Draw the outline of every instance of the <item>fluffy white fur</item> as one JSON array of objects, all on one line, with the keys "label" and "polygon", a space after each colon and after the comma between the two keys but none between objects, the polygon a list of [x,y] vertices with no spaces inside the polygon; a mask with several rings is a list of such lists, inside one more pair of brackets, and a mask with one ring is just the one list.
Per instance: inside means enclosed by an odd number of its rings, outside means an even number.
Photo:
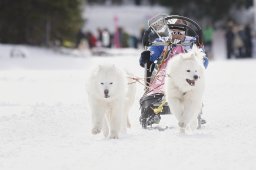
[{"label": "fluffy white fur", "polygon": [[196,129],[198,125],[197,117],[201,110],[202,106],[202,99],[205,87],[205,69],[203,65],[203,57],[206,53],[201,52],[195,44],[191,51],[187,53],[183,53],[175,56],[169,61],[167,68],[167,75],[165,85],[165,93],[167,101],[171,111],[175,116],[177,118],[181,133],[185,133],[190,131]]},{"label": "fluffy white fur", "polygon": [[136,90],[136,84],[130,82],[134,81],[130,78],[131,75],[114,65],[104,64],[106,65],[99,65],[93,69],[91,74],[87,82],[88,99],[91,110],[92,116],[92,134],[98,134],[102,130],[105,137],[109,137],[114,139],[119,138],[120,132],[126,132],[127,127],[130,127],[130,123],[128,117],[128,113],[131,107],[134,102]]}]

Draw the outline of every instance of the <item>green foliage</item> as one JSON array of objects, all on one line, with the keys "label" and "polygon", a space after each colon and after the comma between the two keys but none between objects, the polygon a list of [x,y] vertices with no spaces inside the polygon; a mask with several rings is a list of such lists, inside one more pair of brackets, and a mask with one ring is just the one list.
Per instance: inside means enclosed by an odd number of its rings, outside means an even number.
[{"label": "green foliage", "polygon": [[74,40],[75,36],[82,24],[81,13],[80,9],[82,0],[0,0],[0,42],[5,43],[20,43],[41,45],[47,43],[47,36],[50,41],[59,40]]}]

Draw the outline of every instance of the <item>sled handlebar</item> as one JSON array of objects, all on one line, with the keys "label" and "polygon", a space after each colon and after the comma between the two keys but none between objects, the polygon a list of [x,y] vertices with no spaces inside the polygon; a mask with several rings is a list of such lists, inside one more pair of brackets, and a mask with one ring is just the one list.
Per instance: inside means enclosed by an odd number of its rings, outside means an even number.
[{"label": "sled handlebar", "polygon": [[162,42],[154,42],[150,43],[150,46],[169,46],[174,44],[177,45],[188,46],[193,44],[193,42],[186,42],[185,44],[185,42],[177,44],[169,41],[164,41]]}]

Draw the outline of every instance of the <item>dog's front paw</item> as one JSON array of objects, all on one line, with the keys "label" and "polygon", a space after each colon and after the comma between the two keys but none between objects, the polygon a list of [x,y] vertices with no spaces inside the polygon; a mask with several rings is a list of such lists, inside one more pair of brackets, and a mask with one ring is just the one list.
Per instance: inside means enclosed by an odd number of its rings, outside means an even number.
[{"label": "dog's front paw", "polygon": [[178,124],[180,128],[185,128],[185,126],[186,126],[184,122],[179,122]]},{"label": "dog's front paw", "polygon": [[119,138],[118,133],[114,132],[113,131],[110,135],[110,139],[118,139]]},{"label": "dog's front paw", "polygon": [[96,127],[95,127],[91,130],[92,134],[94,134],[95,135],[101,132],[101,129]]},{"label": "dog's front paw", "polygon": [[110,139],[119,139],[118,135],[112,135],[111,134]]},{"label": "dog's front paw", "polygon": [[186,126],[184,122],[179,122],[178,125],[179,125],[179,129],[181,134],[185,134],[186,130],[185,126],[186,128]]},{"label": "dog's front paw", "polygon": [[186,132],[185,128],[180,128],[179,130],[180,134],[185,134]]}]

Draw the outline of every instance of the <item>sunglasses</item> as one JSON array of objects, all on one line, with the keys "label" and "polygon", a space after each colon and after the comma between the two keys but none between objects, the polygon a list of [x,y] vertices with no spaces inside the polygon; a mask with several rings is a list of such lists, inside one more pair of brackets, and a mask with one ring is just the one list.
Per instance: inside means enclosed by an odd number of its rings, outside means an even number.
[{"label": "sunglasses", "polygon": [[171,31],[171,34],[174,35],[185,35],[185,31]]}]

